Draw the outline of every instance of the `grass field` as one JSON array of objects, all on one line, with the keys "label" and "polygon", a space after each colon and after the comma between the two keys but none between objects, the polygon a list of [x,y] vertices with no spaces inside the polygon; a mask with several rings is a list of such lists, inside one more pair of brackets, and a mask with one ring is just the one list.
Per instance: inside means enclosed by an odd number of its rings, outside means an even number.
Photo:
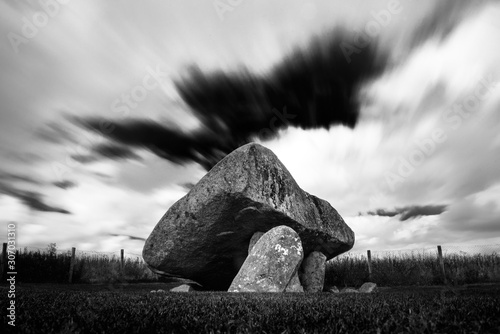
[{"label": "grass field", "polygon": [[[168,291],[171,286],[158,283],[154,284],[76,285],[47,285],[41,284],[19,285],[16,294],[16,332],[27,333],[228,333],[456,333],[500,333],[500,285],[464,286],[460,288],[436,287],[383,288],[373,294],[332,294],[328,293],[308,294],[242,294],[215,292],[172,293],[150,293],[150,290],[162,288]],[[6,287],[0,287],[0,298],[3,306],[6,298]],[[7,325],[5,316],[3,326]]]},{"label": "grass field", "polygon": [[[129,281],[134,282],[153,282],[158,281],[158,277],[147,266],[140,258],[125,258],[122,269],[120,257],[116,255],[93,253],[83,253],[76,256],[76,264],[74,267],[72,281],[76,283],[109,283]],[[71,259],[71,252],[58,252],[54,244],[50,244],[46,250],[20,250],[16,252],[16,264],[18,268],[23,268],[19,272],[17,279],[22,282],[29,283],[64,283],[68,282]]]},{"label": "grass field", "polygon": [[[389,254],[382,257],[376,257],[372,259],[372,269],[373,273],[371,279],[368,277],[366,255],[344,254],[328,262],[326,270],[325,283],[329,285],[344,286],[359,286],[364,282],[371,280],[382,286],[415,285],[432,285],[445,283],[437,257],[432,254],[425,254],[417,252],[398,254]],[[500,254],[495,252],[490,254],[447,254],[444,258],[447,283],[457,285],[477,283],[500,282]]]}]

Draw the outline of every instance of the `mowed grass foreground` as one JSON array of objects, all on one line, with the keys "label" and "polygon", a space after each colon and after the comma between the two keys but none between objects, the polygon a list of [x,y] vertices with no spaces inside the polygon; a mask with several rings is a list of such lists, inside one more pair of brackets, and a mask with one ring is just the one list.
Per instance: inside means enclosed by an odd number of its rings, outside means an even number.
[{"label": "mowed grass foreground", "polygon": [[[388,289],[372,294],[335,294],[329,293],[307,294],[265,294],[209,292],[175,293],[149,293],[149,289],[101,291],[79,291],[57,288],[53,289],[19,288],[16,294],[16,332],[27,333],[312,333],[483,333],[500,333],[500,286],[468,288],[431,288]],[[1,291],[2,305],[5,305],[6,291]],[[2,325],[7,326],[4,316]]]}]

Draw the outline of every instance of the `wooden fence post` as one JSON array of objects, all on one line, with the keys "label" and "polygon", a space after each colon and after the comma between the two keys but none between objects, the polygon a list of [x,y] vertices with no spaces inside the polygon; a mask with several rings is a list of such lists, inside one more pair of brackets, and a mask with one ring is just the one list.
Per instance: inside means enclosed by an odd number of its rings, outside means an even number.
[{"label": "wooden fence post", "polygon": [[369,250],[367,250],[367,257],[368,269],[369,281],[372,281],[372,270],[371,255],[371,251]]},{"label": "wooden fence post", "polygon": [[124,249],[121,249],[121,260],[120,264],[121,266],[121,270],[123,273],[124,265]]},{"label": "wooden fence post", "polygon": [[76,248],[74,247],[72,247],[71,261],[70,265],[69,274],[69,283],[72,283],[73,274],[75,262],[75,258]]},{"label": "wooden fence post", "polygon": [[442,249],[440,245],[437,246],[438,252],[438,257],[440,265],[443,278],[444,283],[446,284],[447,282],[446,274],[444,264],[444,260],[442,254]]},{"label": "wooden fence post", "polygon": [[0,267],[1,273],[0,277],[2,281],[2,282],[6,279],[7,265],[7,243],[3,243],[2,250],[1,265],[1,269]]}]

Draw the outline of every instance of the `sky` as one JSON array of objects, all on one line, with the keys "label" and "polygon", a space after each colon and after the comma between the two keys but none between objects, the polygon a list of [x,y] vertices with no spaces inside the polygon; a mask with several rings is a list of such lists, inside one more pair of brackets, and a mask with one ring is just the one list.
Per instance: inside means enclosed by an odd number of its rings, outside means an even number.
[{"label": "sky", "polygon": [[330,202],[356,234],[356,251],[424,248],[439,245],[465,245],[500,244],[500,22],[500,3],[496,1],[381,1],[234,0],[194,1],[109,1],[29,0],[0,2],[0,219],[6,236],[8,223],[17,222],[17,247],[44,247],[55,242],[59,248],[111,252],[124,248],[128,253],[140,254],[146,239],[163,214],[195,184],[215,163],[239,146],[255,140],[274,151],[304,190]]}]

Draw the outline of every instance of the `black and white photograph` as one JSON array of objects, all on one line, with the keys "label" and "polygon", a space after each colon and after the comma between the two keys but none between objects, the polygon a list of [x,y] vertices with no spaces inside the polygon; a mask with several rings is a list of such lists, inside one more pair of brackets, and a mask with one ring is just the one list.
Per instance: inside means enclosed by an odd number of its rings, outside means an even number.
[{"label": "black and white photograph", "polygon": [[500,333],[500,0],[0,0],[0,296],[3,333]]}]

